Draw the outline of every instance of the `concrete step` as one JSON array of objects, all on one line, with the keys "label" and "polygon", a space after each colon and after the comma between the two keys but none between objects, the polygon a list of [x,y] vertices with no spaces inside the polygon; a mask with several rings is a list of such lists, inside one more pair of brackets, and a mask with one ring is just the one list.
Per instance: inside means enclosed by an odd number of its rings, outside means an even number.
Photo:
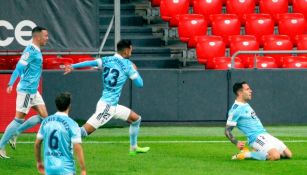
[{"label": "concrete step", "polygon": [[[132,15],[121,15],[121,26],[143,26],[146,21],[145,20],[142,16]],[[109,25],[110,21],[112,18],[112,16],[100,15],[99,22],[99,23],[101,26],[105,25]]]},{"label": "concrete step", "polygon": [[[149,0],[120,0],[120,4],[125,4],[129,3],[136,4],[140,4],[149,3]],[[100,4],[114,4],[114,1],[116,0],[99,0]]]},{"label": "concrete step", "polygon": [[[151,55],[158,56],[163,56],[170,57],[171,51],[169,48],[161,47],[139,47],[135,46],[134,48],[133,46],[133,50],[132,54],[135,55],[147,56]],[[114,47],[112,46],[108,47],[104,47],[103,51],[114,51]]]},{"label": "concrete step", "polygon": [[[153,33],[152,27],[148,26],[121,26],[121,34],[148,34],[152,34],[152,31]],[[108,26],[106,25],[99,27],[100,35],[101,37],[101,33],[103,36],[107,30]],[[110,33],[114,33],[114,25],[111,29]]]},{"label": "concrete step", "polygon": [[[132,42],[133,46],[138,47],[147,47],[145,46],[152,47],[161,47],[163,45],[163,41],[159,38],[153,36],[147,35],[144,36],[144,35],[133,36],[129,35],[123,35],[122,34],[121,39],[130,39]],[[105,47],[110,47],[114,45],[114,36],[110,35],[112,36],[109,36],[106,42]],[[101,42],[103,37],[103,36],[101,36],[100,39]]]},{"label": "concrete step", "polygon": [[[121,15],[128,15],[137,14],[141,14],[145,15],[147,11],[147,10],[150,6],[149,7],[149,3],[141,4],[134,4],[128,3],[130,4],[121,4],[120,11]],[[99,6],[99,15],[113,15],[114,13],[114,4],[104,4],[100,3]]]},{"label": "concrete step", "polygon": [[136,64],[138,68],[179,68],[181,64],[178,60],[170,57],[161,56],[157,57],[153,56],[143,56],[143,57],[139,55],[135,55],[129,59]]},{"label": "concrete step", "polygon": [[[99,0],[99,3],[102,4],[113,4],[114,2],[114,0]],[[132,1],[130,0],[120,0],[120,3],[123,4],[129,3]]]}]

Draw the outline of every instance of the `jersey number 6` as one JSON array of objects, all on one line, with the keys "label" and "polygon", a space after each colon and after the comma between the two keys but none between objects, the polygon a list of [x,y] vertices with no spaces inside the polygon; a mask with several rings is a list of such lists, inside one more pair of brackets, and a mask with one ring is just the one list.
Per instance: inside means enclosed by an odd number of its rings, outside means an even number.
[{"label": "jersey number 6", "polygon": [[53,130],[49,138],[49,148],[52,149],[58,149],[58,144],[59,140],[57,136],[55,134],[57,130]]}]

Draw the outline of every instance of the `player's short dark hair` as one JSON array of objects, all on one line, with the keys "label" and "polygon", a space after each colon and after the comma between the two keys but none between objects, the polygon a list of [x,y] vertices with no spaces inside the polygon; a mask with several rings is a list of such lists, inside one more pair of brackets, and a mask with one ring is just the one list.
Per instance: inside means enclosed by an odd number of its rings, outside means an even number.
[{"label": "player's short dark hair", "polygon": [[238,91],[243,89],[243,85],[246,84],[248,84],[244,81],[240,82],[236,82],[233,86],[233,93],[236,95],[238,95]]},{"label": "player's short dark hair", "polygon": [[55,100],[56,106],[58,111],[62,112],[67,110],[70,105],[71,101],[71,94],[68,92],[63,92],[57,95]]},{"label": "player's short dark hair", "polygon": [[131,40],[127,40],[123,39],[124,40],[120,40],[117,44],[117,48],[118,52],[121,52],[125,49],[129,49],[132,45],[132,44]]},{"label": "player's short dark hair", "polygon": [[32,37],[35,33],[39,33],[44,30],[48,30],[46,28],[39,26],[37,26],[33,28],[32,31]]}]

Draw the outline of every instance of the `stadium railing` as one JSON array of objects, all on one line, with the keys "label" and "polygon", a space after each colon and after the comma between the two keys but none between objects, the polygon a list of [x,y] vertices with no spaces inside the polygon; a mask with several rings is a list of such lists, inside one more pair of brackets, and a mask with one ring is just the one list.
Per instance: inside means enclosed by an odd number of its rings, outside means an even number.
[{"label": "stadium railing", "polygon": [[233,54],[231,58],[231,68],[229,69],[235,69],[235,59],[238,55],[243,54],[254,54],[254,69],[257,69],[256,58],[257,55],[270,54],[306,54],[307,52],[307,50],[283,50],[277,51],[279,50],[276,50],[272,51],[239,51]]}]

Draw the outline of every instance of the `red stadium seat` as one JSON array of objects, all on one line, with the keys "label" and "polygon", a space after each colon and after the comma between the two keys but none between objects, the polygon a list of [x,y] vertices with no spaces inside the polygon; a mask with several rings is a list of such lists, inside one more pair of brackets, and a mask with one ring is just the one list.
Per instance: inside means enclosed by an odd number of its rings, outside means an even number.
[{"label": "red stadium seat", "polygon": [[307,9],[306,11],[307,7],[307,1],[305,0],[293,0],[293,12],[296,13],[300,13],[304,14],[305,19],[307,19]]},{"label": "red stadium seat", "polygon": [[259,69],[274,68],[278,68],[278,64],[277,66],[275,59],[273,57],[267,56],[257,56],[255,57],[249,57],[248,60],[246,67],[249,68],[254,68],[254,59],[256,59],[256,65],[258,66],[255,66]]},{"label": "red stadium seat", "polygon": [[178,32],[180,40],[184,42],[189,42],[188,47],[196,47],[196,37],[199,36],[206,35],[207,33],[207,24],[203,16],[204,15],[194,14],[187,14],[183,15],[180,15],[179,23],[178,28]]},{"label": "red stadium seat", "polygon": [[73,59],[71,58],[48,58],[44,60],[43,68],[46,69],[63,69],[65,65],[68,65],[73,64]]},{"label": "red stadium seat", "polygon": [[9,70],[10,69],[10,65],[7,59],[5,58],[0,58],[0,70]]},{"label": "red stadium seat", "polygon": [[225,56],[225,43],[223,42],[223,38],[220,36],[201,36],[196,39],[198,40],[196,48],[196,53],[198,62],[202,64],[206,64],[208,60],[213,59],[211,58]]},{"label": "red stadium seat", "polygon": [[54,58],[59,57],[61,56],[55,55],[47,55],[43,54],[43,59],[50,58]]},{"label": "red stadium seat", "polygon": [[169,21],[170,26],[173,27],[178,25],[178,15],[183,14],[187,14],[189,9],[189,0],[161,0],[160,5],[160,12],[161,18],[165,21]]},{"label": "red stadium seat", "polygon": [[245,15],[248,14],[254,13],[255,9],[255,0],[227,0],[227,6],[226,4],[227,13],[236,14],[239,18],[242,24],[246,23],[245,22]]},{"label": "red stadium seat", "polygon": [[[222,70],[226,70],[230,68],[231,68],[231,57],[215,57],[213,58],[209,60],[208,59],[208,63],[206,67],[208,69]],[[235,58],[235,65],[234,65],[236,69],[240,69],[245,68],[243,63],[240,58]]]},{"label": "red stadium seat", "polygon": [[260,12],[263,13],[267,13],[272,15],[274,19],[276,25],[278,22],[278,16],[276,15],[283,13],[287,13],[288,11],[288,0],[260,0],[259,7],[260,5]]},{"label": "red stadium seat", "polygon": [[282,67],[285,68],[307,68],[307,57],[301,56],[286,56],[288,57],[283,57],[283,63]]},{"label": "red stadium seat", "polygon": [[[289,37],[290,36],[284,35],[265,35],[264,37],[263,35],[264,46],[264,50],[292,50],[293,48],[292,42],[291,41]],[[289,55],[292,55],[290,54],[265,54],[266,56],[270,56],[274,58],[275,58],[277,64],[280,68],[282,65],[282,57]]]},{"label": "red stadium seat", "polygon": [[79,54],[81,55],[75,54],[71,54],[73,55],[62,55],[63,58],[69,58],[73,59],[73,62],[76,63],[83,61],[93,60],[94,59],[91,55],[85,54]]},{"label": "red stadium seat", "polygon": [[[257,40],[255,36],[249,35],[235,35],[230,37],[230,54],[232,55],[238,51],[258,51],[259,49],[259,45]],[[254,54],[241,54],[236,57],[238,57],[242,59],[244,63],[247,61],[248,57],[253,57]]]},{"label": "red stadium seat", "polygon": [[279,20],[278,31],[279,29],[279,34],[284,35],[288,35],[290,38],[293,44],[296,45],[296,38],[295,40],[296,35],[304,34],[305,31],[307,26],[306,23],[306,21],[303,14],[297,13],[284,13],[286,14],[281,14],[278,16]]},{"label": "red stadium seat", "polygon": [[162,0],[151,0],[151,6],[154,7],[159,7],[160,5],[160,1]]},{"label": "red stadium seat", "polygon": [[254,35],[257,39],[260,45],[262,46],[263,44],[261,38],[264,35],[270,35],[274,34],[274,23],[272,18],[271,15],[267,14],[249,14],[247,15],[246,16],[246,22],[245,26],[246,34],[249,35]]},{"label": "red stadium seat", "polygon": [[189,0],[189,4],[192,8],[194,5],[194,0]]},{"label": "red stadium seat", "polygon": [[240,22],[236,14],[215,14],[215,15],[211,15],[210,17],[212,20],[212,34],[215,35],[222,36],[226,45],[229,45],[229,39],[228,37],[232,35],[240,35]]},{"label": "red stadium seat", "polygon": [[192,11],[196,14],[200,14],[204,15],[206,22],[207,20],[208,25],[211,25],[210,16],[210,15],[215,14],[221,14],[222,12],[222,1],[220,0],[194,0],[194,11]]},{"label": "red stadium seat", "polygon": [[17,64],[20,59],[21,56],[19,55],[15,55],[13,56],[6,56],[6,58],[8,62],[10,69],[13,70],[15,69]]},{"label": "red stadium seat", "polygon": [[[307,34],[303,34],[305,35],[298,35],[296,36],[297,46],[297,50],[307,50]],[[298,55],[307,56],[307,53],[303,54],[300,54]]]}]

